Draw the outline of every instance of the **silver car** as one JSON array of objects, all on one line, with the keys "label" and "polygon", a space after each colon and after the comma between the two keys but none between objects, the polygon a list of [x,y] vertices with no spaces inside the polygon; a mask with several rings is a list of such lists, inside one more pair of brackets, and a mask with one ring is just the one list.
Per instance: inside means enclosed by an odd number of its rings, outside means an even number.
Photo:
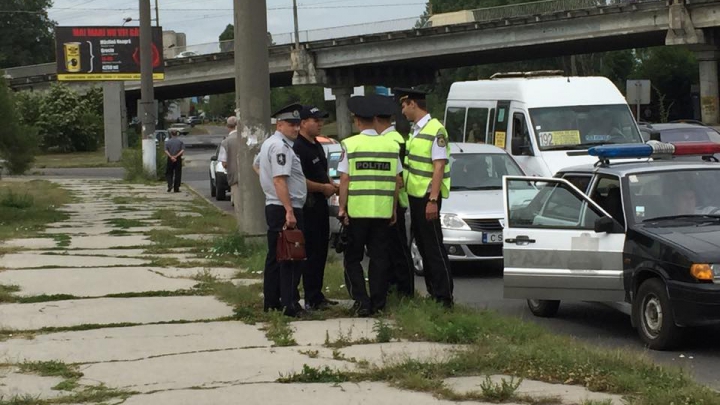
[{"label": "silver car", "polygon": [[[451,188],[449,198],[442,201],[440,220],[446,249],[450,260],[454,262],[486,261],[491,260],[500,261],[503,257],[503,220],[504,216],[502,190],[502,180],[504,175],[524,175],[522,170],[514,160],[502,149],[488,144],[451,143]],[[411,231],[410,233],[410,249],[416,274],[423,275],[423,262]]]}]

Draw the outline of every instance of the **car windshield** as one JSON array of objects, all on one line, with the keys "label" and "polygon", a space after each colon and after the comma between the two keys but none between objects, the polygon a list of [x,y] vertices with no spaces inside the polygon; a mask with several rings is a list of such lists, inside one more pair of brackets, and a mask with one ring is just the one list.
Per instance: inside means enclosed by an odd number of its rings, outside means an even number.
[{"label": "car windshield", "polygon": [[720,186],[717,181],[720,176],[720,169],[668,171],[628,175],[629,197],[629,203],[628,208],[632,211],[628,217],[634,217],[636,223],[697,217],[720,216]]},{"label": "car windshield", "polygon": [[524,174],[512,158],[506,154],[456,153],[451,155],[450,161],[451,163],[451,190],[472,190],[495,189],[502,189],[502,177],[506,175],[515,176],[523,176]]},{"label": "car windshield", "polygon": [[530,109],[530,114],[540,150],[569,150],[586,149],[594,145],[612,143],[641,143],[643,140],[627,105],[611,105],[570,106],[538,108]]}]

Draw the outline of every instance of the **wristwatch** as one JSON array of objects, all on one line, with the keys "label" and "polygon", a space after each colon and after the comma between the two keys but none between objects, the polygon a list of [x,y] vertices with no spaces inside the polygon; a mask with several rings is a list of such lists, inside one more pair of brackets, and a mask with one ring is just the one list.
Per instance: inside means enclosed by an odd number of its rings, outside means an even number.
[{"label": "wristwatch", "polygon": [[430,203],[437,204],[438,201],[437,198],[429,198],[428,202]]}]

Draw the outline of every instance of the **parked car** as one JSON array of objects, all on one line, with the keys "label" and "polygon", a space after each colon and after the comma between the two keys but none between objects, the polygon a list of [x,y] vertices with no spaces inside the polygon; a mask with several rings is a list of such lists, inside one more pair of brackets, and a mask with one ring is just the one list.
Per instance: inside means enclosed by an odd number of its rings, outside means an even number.
[{"label": "parked car", "polygon": [[210,184],[211,196],[214,197],[219,201],[223,201],[227,199],[227,194],[230,190],[228,183],[226,169],[218,159],[218,154],[219,156],[221,146],[219,144],[214,155],[211,156],[209,170]]},{"label": "parked car", "polygon": [[[329,140],[323,143],[323,148],[325,149],[328,162],[328,174],[331,180],[337,183],[340,183],[340,176],[337,170],[342,154],[342,148],[340,144],[330,138],[325,138]],[[339,199],[338,195],[334,195],[328,200],[329,210],[330,231],[331,235],[336,234],[340,231],[340,222],[337,218],[339,210]]]},{"label": "parked car", "polygon": [[187,124],[193,127],[196,125],[204,123],[203,122],[203,120],[199,117],[195,116],[191,116],[187,118],[186,123]]},{"label": "parked car", "polygon": [[183,51],[176,55],[175,58],[183,58],[195,56],[199,56],[198,55],[196,52],[190,51]]},{"label": "parked car", "polygon": [[169,129],[170,133],[171,132],[175,131],[179,133],[179,135],[185,136],[190,134],[190,130],[186,124],[182,123],[175,123],[174,125],[173,123]]},{"label": "parked car", "polygon": [[[509,154],[502,149],[488,144],[458,143],[450,143],[451,151],[450,163],[451,187],[449,198],[442,201],[442,206],[440,218],[445,247],[451,262],[501,261],[503,257],[502,247],[503,229],[503,217],[502,179],[504,175],[523,176],[524,172]],[[423,275],[423,263],[414,237],[410,231],[410,247],[415,273],[419,275]],[[406,223],[410,226],[409,218]]]},{"label": "parked car", "polygon": [[[600,158],[596,164],[561,169],[555,178],[525,177],[505,177],[503,189],[505,201],[504,256],[504,297],[526,299],[530,312],[539,317],[555,317],[561,301],[605,302],[627,314],[640,337],[649,348],[659,350],[672,348],[679,343],[684,327],[720,324],[720,188],[717,181],[720,176],[720,164],[708,162],[668,160],[668,150],[675,156],[704,155],[720,152],[720,143],[697,143],[609,145],[590,148],[588,154]],[[612,161],[629,157],[644,158],[638,162]]]},{"label": "parked car", "polygon": [[665,123],[657,124],[643,123],[638,126],[645,141],[651,140],[657,140],[663,142],[677,143],[692,142],[711,142],[720,143],[720,132],[711,127],[700,124],[692,123]]}]

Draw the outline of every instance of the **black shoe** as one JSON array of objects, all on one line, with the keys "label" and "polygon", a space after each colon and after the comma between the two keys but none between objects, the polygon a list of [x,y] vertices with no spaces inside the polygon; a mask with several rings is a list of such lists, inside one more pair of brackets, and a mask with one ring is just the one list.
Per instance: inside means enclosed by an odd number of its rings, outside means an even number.
[{"label": "black shoe", "polygon": [[172,188],[168,188],[167,191],[167,192],[171,192],[172,190]]},{"label": "black shoe", "polygon": [[369,307],[357,301],[356,300],[351,310],[356,316],[361,317],[368,317],[371,315],[371,311]]},{"label": "black shoe", "polygon": [[175,193],[179,193],[181,191],[179,190],[174,190]]},{"label": "black shoe", "polygon": [[320,311],[329,309],[330,308],[330,304],[325,301],[322,301],[316,304],[306,304],[305,310],[309,310]]}]

